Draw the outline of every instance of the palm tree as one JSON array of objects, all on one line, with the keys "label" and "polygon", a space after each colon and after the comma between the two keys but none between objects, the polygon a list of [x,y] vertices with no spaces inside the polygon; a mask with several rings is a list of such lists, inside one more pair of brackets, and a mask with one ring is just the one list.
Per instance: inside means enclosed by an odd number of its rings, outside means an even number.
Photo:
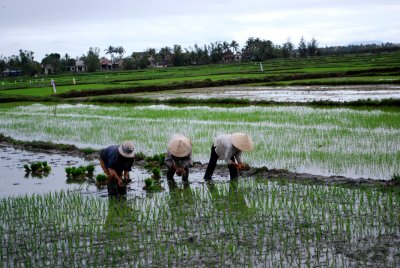
[{"label": "palm tree", "polygon": [[239,49],[239,44],[234,40],[232,40],[230,44],[230,46],[234,52],[237,52]]},{"label": "palm tree", "polygon": [[106,54],[110,54],[111,60],[111,64],[112,62],[111,67],[114,63],[114,58],[113,54],[117,51],[115,51],[116,48],[110,45],[107,49],[105,49]]},{"label": "palm tree", "polygon": [[115,53],[119,54],[119,59],[120,59],[122,58],[124,53],[125,53],[125,49],[121,46],[117,46],[119,47],[115,47],[114,50]]}]

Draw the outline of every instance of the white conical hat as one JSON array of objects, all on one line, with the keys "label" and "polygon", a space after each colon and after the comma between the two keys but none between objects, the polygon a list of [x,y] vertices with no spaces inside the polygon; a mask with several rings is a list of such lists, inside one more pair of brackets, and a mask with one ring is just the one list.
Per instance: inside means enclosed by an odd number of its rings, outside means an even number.
[{"label": "white conical hat", "polygon": [[250,136],[244,133],[233,133],[231,136],[231,140],[233,145],[238,149],[242,151],[249,151],[253,150],[254,146],[253,142]]},{"label": "white conical hat", "polygon": [[121,155],[128,158],[133,158],[134,156],[134,145],[132,141],[125,141],[122,145],[118,147],[118,150]]},{"label": "white conical hat", "polygon": [[192,143],[190,139],[184,136],[179,134],[176,134],[171,137],[167,146],[168,151],[174,156],[179,157],[183,157],[191,153],[192,149]]}]

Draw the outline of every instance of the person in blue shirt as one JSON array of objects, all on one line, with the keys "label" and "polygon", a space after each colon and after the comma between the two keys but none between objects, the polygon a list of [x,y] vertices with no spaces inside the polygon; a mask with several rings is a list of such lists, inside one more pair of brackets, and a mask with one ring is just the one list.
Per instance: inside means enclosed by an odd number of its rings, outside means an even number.
[{"label": "person in blue shirt", "polygon": [[125,141],[122,145],[112,145],[104,149],[100,153],[100,164],[104,172],[107,176],[108,180],[108,191],[111,196],[118,193],[120,189],[123,191],[125,184],[131,181],[129,177],[129,173],[132,169],[132,167],[134,160],[134,146],[133,142],[129,141]]}]

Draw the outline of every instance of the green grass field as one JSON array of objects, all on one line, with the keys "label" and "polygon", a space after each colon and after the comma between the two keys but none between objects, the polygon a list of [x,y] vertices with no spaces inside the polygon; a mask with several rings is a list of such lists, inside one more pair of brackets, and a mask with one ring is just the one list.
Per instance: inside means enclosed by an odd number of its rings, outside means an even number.
[{"label": "green grass field", "polygon": [[[243,83],[247,84],[262,83],[267,84],[271,83],[286,84],[335,84],[356,83],[360,84],[377,83],[399,83],[400,75],[400,52],[387,53],[316,57],[308,59],[275,59],[262,63],[264,71],[260,71],[259,63],[216,64],[215,65],[162,68],[157,68],[133,71],[105,72],[78,74],[67,74],[55,76],[12,78],[2,78],[0,85],[0,94],[28,96],[45,96],[52,95],[50,80],[54,79],[57,86],[57,94],[64,93],[71,91],[88,91],[125,88],[132,89],[143,87],[171,87],[184,84],[188,87],[194,87],[199,86],[199,82],[211,86],[217,83],[221,84],[228,83]],[[76,85],[72,82],[75,78]]]}]

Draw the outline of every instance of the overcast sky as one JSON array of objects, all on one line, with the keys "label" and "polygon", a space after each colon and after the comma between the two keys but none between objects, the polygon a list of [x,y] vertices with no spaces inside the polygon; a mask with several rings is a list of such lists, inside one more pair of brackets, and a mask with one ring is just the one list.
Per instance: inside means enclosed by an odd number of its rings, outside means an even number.
[{"label": "overcast sky", "polygon": [[89,47],[98,47],[102,57],[107,46],[124,46],[126,52],[125,57],[135,51],[143,51],[149,48],[173,47],[174,43],[186,48],[192,47],[196,43],[200,46],[218,41],[237,41],[242,49],[248,37],[257,37],[271,41],[275,44],[282,44],[289,39],[297,46],[302,35],[307,42],[314,37],[320,46],[343,45],[358,41],[368,41],[377,40],[385,42],[400,43],[400,0],[273,0],[195,0],[178,1],[174,0],[147,0],[143,1],[127,0],[98,0],[94,1],[84,0],[0,0],[0,56],[10,56],[18,53],[19,49],[34,51],[35,60],[41,61],[45,54],[55,53],[68,54],[73,57],[80,56],[88,51]]}]

